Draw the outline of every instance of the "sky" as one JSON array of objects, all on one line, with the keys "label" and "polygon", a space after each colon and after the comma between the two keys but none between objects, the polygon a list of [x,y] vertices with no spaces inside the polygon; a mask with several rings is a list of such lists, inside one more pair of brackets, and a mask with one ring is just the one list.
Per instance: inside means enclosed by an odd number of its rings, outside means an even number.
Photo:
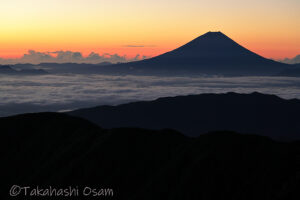
[{"label": "sky", "polygon": [[83,56],[88,56],[92,51],[101,55],[107,53],[112,55],[116,54],[132,58],[138,54],[142,56],[155,56],[178,47],[209,31],[221,31],[228,36],[245,47],[265,57],[277,59],[288,57],[294,57],[300,53],[300,0],[294,0],[171,0],[62,0],[1,0],[0,5],[0,58],[20,58],[30,50],[38,52],[51,52],[64,51],[81,52]]}]

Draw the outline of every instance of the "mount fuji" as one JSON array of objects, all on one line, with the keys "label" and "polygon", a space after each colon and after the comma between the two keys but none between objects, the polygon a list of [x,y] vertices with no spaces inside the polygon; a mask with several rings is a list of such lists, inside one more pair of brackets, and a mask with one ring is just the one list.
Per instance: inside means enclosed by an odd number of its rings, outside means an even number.
[{"label": "mount fuji", "polygon": [[174,50],[152,58],[134,62],[118,64],[109,66],[111,68],[123,72],[145,73],[149,72],[164,73],[162,72],[172,73],[176,72],[193,73],[215,74],[226,75],[272,75],[276,74],[284,69],[289,67],[290,65],[274,61],[263,57],[243,47],[231,39],[221,32],[209,32]]}]

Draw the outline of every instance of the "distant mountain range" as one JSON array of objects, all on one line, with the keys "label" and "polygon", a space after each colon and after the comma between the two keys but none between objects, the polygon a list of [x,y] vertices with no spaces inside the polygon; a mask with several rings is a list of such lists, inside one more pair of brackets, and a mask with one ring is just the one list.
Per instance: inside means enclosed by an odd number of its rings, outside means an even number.
[{"label": "distant mountain range", "polygon": [[[155,57],[139,61],[124,63],[114,64],[107,62],[96,64],[88,64],[64,63],[60,64],[56,63],[42,63],[38,65],[31,65],[41,67],[51,73],[78,73],[91,74],[95,73],[102,74],[113,74],[154,75],[194,75],[203,75],[242,76],[262,76],[277,75],[281,72],[293,66],[291,65],[265,58],[250,51],[220,32],[209,32],[174,50]],[[18,64],[17,67],[28,67],[28,64]]]},{"label": "distant mountain range", "polygon": [[17,70],[12,67],[8,65],[0,65],[0,76],[1,74],[10,75],[41,75],[48,74],[48,72],[42,69],[23,69]]},{"label": "distant mountain range", "polygon": [[[242,135],[230,132],[218,132],[202,135],[197,138],[188,138],[175,131],[167,130],[156,131],[140,129],[103,129],[85,120],[78,118],[56,113],[39,113],[0,118],[1,133],[0,138],[1,166],[0,174],[1,180],[0,199],[7,199],[98,199],[139,200],[162,199],[181,200],[185,199],[192,200],[200,199],[205,200],[219,199],[244,200],[278,200],[283,199],[298,200],[300,183],[299,175],[300,165],[300,142],[286,143],[273,141],[265,137],[252,135]],[[9,197],[9,191],[14,184],[24,187],[29,186],[28,192],[35,188],[44,189],[55,188],[59,189],[78,188],[79,192],[78,197],[40,197],[24,196],[24,191],[17,197]],[[99,189],[113,189],[113,197],[103,197],[83,196],[82,192],[84,187]]]},{"label": "distant mountain range", "polygon": [[154,101],[135,102],[116,106],[102,106],[91,108],[77,110],[67,113],[73,116],[81,117],[89,120],[105,128],[128,127],[135,127],[151,129],[158,129],[169,128],[177,130],[186,135],[195,137],[203,133],[211,131],[228,130],[243,133],[251,133],[266,136],[280,140],[289,140],[300,139],[300,100],[288,100],[282,99],[274,95],[270,95],[257,93],[247,94],[228,93],[226,94],[206,94],[160,98]]},{"label": "distant mountain range", "polygon": [[47,72],[53,74],[84,74],[103,73],[100,71],[98,71],[100,67],[108,66],[113,64],[109,62],[101,62],[103,63],[94,64],[80,63],[82,64],[76,63],[50,63],[30,64],[31,63],[24,64],[20,64],[10,65],[15,69],[21,71],[32,71],[37,69],[35,68],[42,69]]},{"label": "distant mountain range", "polygon": [[281,76],[296,77],[300,77],[300,63],[298,64],[294,64],[290,67],[284,70],[283,70],[277,74],[277,76]]}]

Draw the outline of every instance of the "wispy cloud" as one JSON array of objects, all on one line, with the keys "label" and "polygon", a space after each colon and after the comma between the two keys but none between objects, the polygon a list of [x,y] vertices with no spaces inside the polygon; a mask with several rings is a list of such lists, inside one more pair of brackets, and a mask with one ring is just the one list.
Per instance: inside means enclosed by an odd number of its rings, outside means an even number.
[{"label": "wispy cloud", "polygon": [[113,54],[105,53],[101,55],[97,53],[93,52],[91,52],[88,56],[84,57],[81,52],[65,51],[43,52],[39,52],[34,50],[30,50],[20,58],[12,59],[8,59],[0,58],[0,64],[7,64],[28,63],[37,64],[45,62],[66,63],[66,62],[79,63],[90,63],[94,64],[104,62],[118,63],[119,62],[126,62],[135,61],[147,58],[148,57],[143,55],[137,54],[134,58],[130,58],[125,55]]},{"label": "wispy cloud", "polygon": [[128,44],[130,45],[125,45],[122,47],[136,48],[150,47],[155,47],[155,45],[134,45]]},{"label": "wispy cloud", "polygon": [[143,45],[124,45],[124,47],[146,47]]}]

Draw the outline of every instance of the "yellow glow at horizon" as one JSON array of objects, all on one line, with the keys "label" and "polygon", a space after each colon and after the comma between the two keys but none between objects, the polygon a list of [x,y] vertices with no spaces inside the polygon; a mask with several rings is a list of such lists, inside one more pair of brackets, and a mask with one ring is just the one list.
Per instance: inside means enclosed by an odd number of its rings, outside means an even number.
[{"label": "yellow glow at horizon", "polygon": [[147,52],[147,48],[128,48],[124,49],[124,45],[140,45],[153,46],[157,54],[173,49],[208,31],[221,31],[237,42],[251,50],[264,56],[277,58],[286,57],[292,57],[300,53],[300,0],[294,0],[247,0],[243,1],[233,0],[224,1],[220,0],[187,0],[183,1],[175,0],[171,1],[163,0],[113,0],[109,1],[97,0],[9,0],[0,2],[0,57],[15,57],[20,56],[28,49],[33,49],[39,51],[68,50],[85,52],[94,51],[101,53],[113,49],[115,53],[126,52],[130,55]]}]

